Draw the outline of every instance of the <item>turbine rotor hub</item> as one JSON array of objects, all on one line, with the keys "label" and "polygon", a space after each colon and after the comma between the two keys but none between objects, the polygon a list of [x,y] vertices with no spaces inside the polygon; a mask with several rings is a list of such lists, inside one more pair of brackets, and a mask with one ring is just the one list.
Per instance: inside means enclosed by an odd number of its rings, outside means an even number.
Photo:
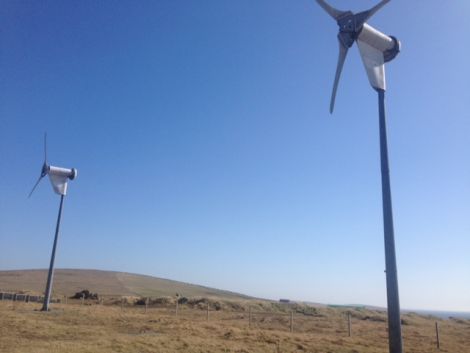
[{"label": "turbine rotor hub", "polygon": [[49,165],[45,162],[43,165],[41,172],[41,177],[43,177],[47,175],[49,171]]},{"label": "turbine rotor hub", "polygon": [[359,37],[363,27],[363,22],[358,20],[352,12],[348,11],[337,19],[337,23],[339,27],[339,32],[338,36],[344,45],[349,48],[353,45],[355,40]]}]

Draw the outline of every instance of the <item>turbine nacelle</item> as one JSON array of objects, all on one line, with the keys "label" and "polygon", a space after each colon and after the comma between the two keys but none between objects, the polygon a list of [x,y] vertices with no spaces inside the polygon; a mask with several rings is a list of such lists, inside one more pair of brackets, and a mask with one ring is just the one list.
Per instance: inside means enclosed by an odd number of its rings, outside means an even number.
[{"label": "turbine nacelle", "polygon": [[39,177],[28,197],[30,197],[44,176],[48,175],[52,186],[54,191],[55,192],[60,195],[66,195],[68,183],[68,180],[74,180],[78,173],[77,169],[73,168],[64,168],[60,167],[52,166],[47,163],[47,136],[45,133],[44,142],[44,157],[45,157],[40,176]]},{"label": "turbine nacelle", "polygon": [[76,178],[78,172],[76,168],[65,168],[53,166],[49,165],[47,174],[50,176],[65,178],[72,180]]},{"label": "turbine nacelle", "polygon": [[386,89],[384,64],[396,57],[400,50],[400,43],[395,37],[386,35],[366,23],[367,20],[371,17],[390,0],[383,0],[378,4],[369,10],[355,14],[350,11],[343,11],[333,8],[323,0],[317,0],[317,2],[329,15],[335,19],[339,27],[339,32],[337,36],[339,44],[339,56],[330,104],[330,113],[333,112],[338,85],[344,63],[349,48],[357,41],[360,52],[371,86],[377,90],[384,90]]},{"label": "turbine nacelle", "polygon": [[74,180],[77,175],[77,169],[73,168],[68,169],[68,168],[57,167],[53,166],[48,166],[48,175],[51,182],[53,189],[57,194],[62,195],[66,195],[68,183],[68,180]]}]

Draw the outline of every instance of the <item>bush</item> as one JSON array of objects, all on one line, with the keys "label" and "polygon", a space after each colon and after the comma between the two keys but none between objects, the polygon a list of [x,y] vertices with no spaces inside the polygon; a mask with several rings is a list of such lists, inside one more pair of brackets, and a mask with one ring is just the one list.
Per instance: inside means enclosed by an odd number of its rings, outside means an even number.
[{"label": "bush", "polygon": [[93,299],[98,300],[99,298],[99,297],[98,293],[92,293],[88,290],[86,289],[79,292],[76,292],[74,296],[70,297],[72,299],[82,299],[80,298],[89,299]]}]

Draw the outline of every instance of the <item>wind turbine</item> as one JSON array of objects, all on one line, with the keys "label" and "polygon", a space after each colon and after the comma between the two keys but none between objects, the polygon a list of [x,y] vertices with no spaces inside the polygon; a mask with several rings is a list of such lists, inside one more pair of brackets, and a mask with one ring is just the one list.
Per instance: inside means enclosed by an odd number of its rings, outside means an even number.
[{"label": "wind turbine", "polygon": [[397,272],[394,236],[392,207],[386,132],[385,107],[385,63],[394,59],[400,51],[400,42],[394,37],[386,35],[377,30],[365,22],[391,0],[383,0],[369,10],[355,14],[350,11],[341,11],[332,7],[323,0],[317,0],[318,4],[336,21],[339,27],[339,32],[337,36],[339,44],[339,56],[330,104],[330,113],[333,112],[338,84],[348,50],[356,41],[371,85],[378,92],[381,165],[384,233],[386,272],[388,318],[389,334],[389,352],[394,353],[403,353]]},{"label": "wind turbine", "polygon": [[62,210],[64,197],[67,191],[68,181],[76,178],[77,174],[77,169],[73,168],[70,169],[52,166],[47,163],[47,133],[44,136],[44,161],[39,178],[30,193],[28,198],[31,196],[43,177],[48,175],[53,188],[54,192],[61,195],[59,209],[51,258],[47,281],[42,311],[48,311],[49,309],[50,298],[52,290],[53,276],[55,256],[61,219]]}]

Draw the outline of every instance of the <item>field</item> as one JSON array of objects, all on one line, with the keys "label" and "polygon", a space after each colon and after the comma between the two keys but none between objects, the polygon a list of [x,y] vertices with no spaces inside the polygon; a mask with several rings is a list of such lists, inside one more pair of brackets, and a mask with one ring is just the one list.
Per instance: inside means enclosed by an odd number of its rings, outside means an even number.
[{"label": "field", "polygon": [[[40,312],[41,303],[0,300],[0,353],[51,353],[124,352],[128,353],[175,352],[204,353],[208,352],[257,353],[265,352],[282,353],[294,352],[327,353],[388,353],[386,312],[362,308],[332,307],[299,303],[282,304],[278,302],[258,299],[231,292],[190,284],[152,277],[125,273],[88,270],[57,270],[54,282],[54,298],[62,299],[62,303],[53,303],[51,312]],[[451,319],[447,320],[410,313],[402,316],[405,353],[430,353],[435,352],[470,353],[470,320]],[[45,270],[28,270],[24,271],[0,271],[0,292],[21,293],[41,296],[47,275]],[[74,300],[69,297],[83,288],[99,294],[99,299]],[[436,346],[435,322],[440,328],[440,351]],[[348,313],[351,317],[352,334],[349,338]],[[140,300],[141,305],[135,305]]]},{"label": "field", "polygon": [[[348,337],[348,330],[346,310],[338,308],[317,308],[308,315],[296,313],[293,317],[293,332],[290,332],[290,315],[278,310],[260,313],[258,309],[251,311],[251,324],[249,311],[232,312],[224,307],[217,311],[213,309],[213,302],[207,301],[210,307],[209,316],[203,308],[180,306],[177,317],[173,308],[136,306],[102,305],[91,302],[70,301],[66,304],[54,304],[51,312],[40,312],[41,304],[5,301],[0,303],[0,352],[10,353],[99,352],[107,353],[116,352],[142,353],[153,352],[228,352],[251,353],[272,352],[373,353],[388,352],[385,313],[364,309],[352,309],[352,337]],[[470,353],[470,320],[443,320],[406,313],[403,327],[405,351],[411,353],[449,352],[456,353]],[[436,350],[435,321],[440,323],[441,350]],[[247,303],[238,303],[242,307]]]}]

